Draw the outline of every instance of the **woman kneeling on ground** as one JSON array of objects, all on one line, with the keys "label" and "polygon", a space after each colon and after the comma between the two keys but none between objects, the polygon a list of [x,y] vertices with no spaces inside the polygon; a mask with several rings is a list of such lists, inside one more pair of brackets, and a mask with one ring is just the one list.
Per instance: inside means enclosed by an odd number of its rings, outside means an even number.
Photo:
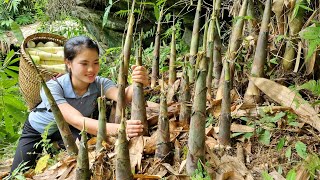
[{"label": "woman kneeling on ground", "polygon": [[[117,101],[118,89],[115,83],[108,79],[97,76],[100,68],[99,61],[99,49],[96,43],[88,37],[83,36],[79,36],[69,39],[64,46],[64,52],[65,62],[69,71],[55,80],[48,81],[47,85],[51,92],[64,118],[69,125],[75,139],[80,136],[79,133],[83,129],[84,119],[87,132],[93,135],[97,135],[98,125],[98,120],[90,118],[96,107],[98,97],[101,93],[101,84],[106,98]],[[50,109],[50,105],[46,96],[42,88],[40,94],[42,101],[29,115],[27,120],[24,125],[21,137],[18,144],[12,165],[11,172],[17,168],[20,164],[25,162],[27,166],[31,168],[35,165],[37,157],[41,154],[42,150],[41,146],[34,146],[42,140],[41,134],[49,124],[48,137],[52,142],[56,141],[59,145],[63,147],[62,139],[57,126],[55,122],[53,114]],[[132,66],[132,81],[141,83],[145,86],[149,85],[147,70],[141,66]],[[128,120],[126,130],[128,137],[134,137],[140,135],[143,131],[143,126],[140,120]],[[116,135],[120,124],[111,123],[107,123],[107,133],[110,135]],[[131,102],[132,98],[132,86],[126,87],[126,102]]]}]

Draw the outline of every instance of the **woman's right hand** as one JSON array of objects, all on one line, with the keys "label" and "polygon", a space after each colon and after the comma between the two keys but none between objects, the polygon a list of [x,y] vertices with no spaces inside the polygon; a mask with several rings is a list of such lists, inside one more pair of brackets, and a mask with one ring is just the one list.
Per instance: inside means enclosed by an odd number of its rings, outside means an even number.
[{"label": "woman's right hand", "polygon": [[126,122],[127,124],[126,129],[126,133],[129,139],[130,138],[136,137],[142,135],[143,129],[144,128],[140,120],[127,120]]}]

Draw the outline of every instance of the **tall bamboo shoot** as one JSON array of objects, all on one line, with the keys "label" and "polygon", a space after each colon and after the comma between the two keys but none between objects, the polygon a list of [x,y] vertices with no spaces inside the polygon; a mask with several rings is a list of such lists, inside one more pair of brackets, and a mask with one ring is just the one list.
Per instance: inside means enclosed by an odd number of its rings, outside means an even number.
[{"label": "tall bamboo shoot", "polygon": [[98,100],[98,104],[99,114],[98,119],[99,123],[97,137],[96,148],[96,152],[100,152],[103,147],[102,143],[107,141],[106,130],[106,101],[105,97],[98,97],[97,102]]},{"label": "tall bamboo shoot", "polygon": [[120,66],[118,78],[118,90],[117,103],[116,108],[115,123],[118,123],[118,125],[121,121],[121,119],[124,115],[121,113],[125,113],[125,90],[126,78],[124,72],[124,61],[122,60],[120,64]]},{"label": "tall bamboo shoot", "polygon": [[[263,77],[264,75],[264,66],[266,62],[267,56],[268,31],[268,25],[270,21],[271,11],[271,0],[267,0],[265,4],[265,8],[261,26],[258,40],[255,54],[251,71],[251,75],[255,77]],[[250,81],[244,97],[245,103],[254,104],[260,101],[260,92],[258,88]]]},{"label": "tall bamboo shoot", "polygon": [[155,158],[159,160],[163,160],[164,162],[168,162],[170,156],[169,155],[171,149],[170,142],[169,124],[168,111],[166,97],[166,93],[164,87],[164,81],[162,81],[161,91],[160,102],[160,111],[158,121],[157,143],[156,147]]},{"label": "tall bamboo shoot", "polygon": [[192,36],[190,48],[190,55],[189,60],[191,65],[189,71],[189,82],[192,83],[194,82],[195,70],[194,66],[196,62],[196,56],[198,51],[199,41],[200,20],[200,16],[202,3],[202,0],[198,0],[195,17],[194,20]]},{"label": "tall bamboo shoot", "polygon": [[173,21],[172,31],[171,48],[170,54],[169,69],[169,86],[172,86],[176,80],[176,70],[175,66],[176,58],[176,38],[175,36],[176,30],[174,22]]},{"label": "tall bamboo shoot", "polygon": [[129,151],[127,138],[126,134],[126,130],[125,119],[122,117],[119,131],[118,136],[118,143],[116,147],[116,154],[117,152],[116,159],[116,179],[123,180],[132,180],[133,178],[133,176],[131,172],[130,161]]},{"label": "tall bamboo shoot", "polygon": [[182,126],[187,127],[185,126],[189,127],[190,118],[191,110],[191,106],[188,104],[190,104],[191,96],[189,84],[189,80],[188,75],[186,64],[187,60],[187,56],[185,56],[185,63],[183,69],[183,76],[181,80],[180,97],[180,104],[181,104],[180,108],[179,121]]},{"label": "tall bamboo shoot", "polygon": [[[142,123],[144,127],[143,135],[148,135],[148,123],[146,114],[145,99],[143,89],[143,84],[134,82],[133,84],[133,88],[132,103],[131,119],[136,120],[140,120]],[[136,65],[141,66],[142,64],[142,37],[143,35],[141,31],[140,38],[140,42],[136,59]]]},{"label": "tall bamboo shoot", "polygon": [[79,146],[80,147],[79,152],[77,159],[76,180],[90,180],[91,172],[90,174],[89,165],[88,148],[87,143],[88,139],[87,134],[85,128],[85,119],[84,122],[83,129],[81,132],[81,140]]},{"label": "tall bamboo shoot", "polygon": [[197,164],[199,159],[204,160],[205,150],[204,144],[205,140],[205,132],[206,110],[206,98],[207,90],[206,86],[207,66],[207,61],[205,55],[202,53],[198,54],[198,58],[201,58],[200,66],[198,71],[196,85],[195,89],[194,102],[192,108],[193,111],[192,114],[190,125],[188,144],[189,150],[187,156],[187,161],[186,168],[188,175],[192,175],[197,168]]},{"label": "tall bamboo shoot", "polygon": [[231,133],[230,134],[231,122],[231,108],[230,110],[231,105],[230,90],[231,90],[230,83],[230,70],[228,67],[229,64],[227,60],[225,60],[225,76],[223,97],[222,102],[221,117],[219,129],[219,144],[226,146],[230,145],[230,141],[231,141],[230,137]]},{"label": "tall bamboo shoot", "polygon": [[154,88],[156,86],[158,78],[159,78],[159,62],[160,44],[160,39],[161,21],[163,13],[163,9],[164,5],[163,5],[160,12],[158,21],[156,34],[155,41],[154,45],[155,43],[153,54],[152,69],[151,84],[151,88]]}]

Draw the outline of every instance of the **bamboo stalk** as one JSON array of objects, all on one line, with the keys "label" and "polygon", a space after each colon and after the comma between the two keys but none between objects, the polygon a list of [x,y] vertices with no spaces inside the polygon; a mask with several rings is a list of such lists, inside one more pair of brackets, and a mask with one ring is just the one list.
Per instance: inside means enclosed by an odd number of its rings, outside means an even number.
[{"label": "bamboo stalk", "polygon": [[258,36],[258,31],[257,27],[258,27],[257,19],[256,15],[254,11],[254,7],[253,0],[248,0],[247,15],[251,17],[252,18],[248,20],[248,27],[250,34],[251,34],[255,37]]},{"label": "bamboo stalk", "polygon": [[169,86],[172,86],[176,80],[176,70],[175,66],[176,58],[176,41],[175,32],[176,34],[175,22],[173,21],[172,31],[171,48],[170,52],[169,69]]},{"label": "bamboo stalk", "polygon": [[[68,124],[65,120],[59,108],[50,91],[50,90],[46,84],[46,83],[42,76],[37,68],[35,68],[37,74],[41,82],[41,85],[44,90],[46,96],[51,107],[51,109],[58,127],[60,133],[65,146],[67,151],[69,155],[77,155],[78,153],[78,149],[75,143],[75,141],[72,134]],[[28,55],[30,58],[34,67],[36,67],[36,65],[28,52]]]},{"label": "bamboo stalk", "polygon": [[127,84],[127,79],[129,67],[130,59],[131,48],[132,40],[133,33],[135,20],[134,17],[134,10],[135,0],[133,0],[132,3],[131,12],[129,16],[129,21],[127,30],[126,37],[123,49],[124,65],[124,70],[123,72],[125,77],[125,81]]},{"label": "bamboo stalk", "polygon": [[187,56],[185,56],[185,60],[183,70],[183,76],[181,80],[180,97],[180,102],[181,104],[180,109],[179,120],[180,124],[184,127],[189,127],[190,120],[191,108],[188,104],[190,104],[191,98],[191,96],[189,84],[189,79],[186,64],[187,60]]},{"label": "bamboo stalk", "polygon": [[197,164],[199,159],[204,160],[205,150],[204,144],[205,140],[205,132],[206,110],[206,98],[207,90],[206,86],[207,66],[207,61],[205,56],[203,53],[199,53],[197,58],[201,58],[200,66],[198,71],[196,84],[195,89],[194,102],[192,108],[193,111],[192,114],[190,125],[188,144],[189,151],[188,152],[187,157],[186,170],[188,175],[192,175],[197,168]]},{"label": "bamboo stalk", "polygon": [[[218,28],[214,28],[214,33],[213,53],[213,70],[214,84],[214,88],[217,89],[219,85],[219,80],[221,75],[222,67],[222,63],[221,46],[222,48],[221,38],[218,32]],[[221,0],[216,0],[215,5],[215,9],[216,13],[215,14],[216,18],[215,19],[217,27],[219,27],[220,23],[219,18],[220,18]]]},{"label": "bamboo stalk", "polygon": [[[244,24],[244,20],[243,18],[239,18],[235,23],[233,26],[232,32],[229,45],[228,51],[225,58],[230,60],[230,77],[231,85],[229,86],[233,87],[233,82],[232,84],[235,67],[234,63],[236,59],[238,51],[240,47],[241,43],[241,39],[243,31]],[[223,94],[222,92],[224,88],[224,74],[225,70],[223,69],[226,67],[223,67],[221,77],[220,75],[219,85],[216,97],[216,99],[221,99]],[[244,0],[239,13],[239,16],[242,17],[246,16],[248,1],[249,0]]]},{"label": "bamboo stalk", "polygon": [[105,97],[98,97],[97,101],[98,101],[99,116],[98,119],[99,123],[97,137],[96,148],[96,152],[100,152],[104,147],[103,147],[102,143],[107,141],[106,130],[106,101]]},{"label": "bamboo stalk", "polygon": [[[231,139],[230,138],[231,133],[230,129],[231,125],[231,108],[230,110],[231,105],[230,90],[231,90],[230,81],[230,70],[229,68],[225,68],[225,76],[224,89],[222,103],[221,108],[221,118],[219,128],[219,144],[226,146],[231,144],[230,143]],[[225,67],[228,67],[229,65],[228,60],[225,60]]]},{"label": "bamboo stalk", "polygon": [[190,48],[190,55],[189,60],[191,65],[189,71],[189,82],[192,83],[194,82],[195,69],[194,66],[196,63],[196,56],[198,51],[199,41],[200,20],[200,16],[202,3],[202,0],[198,0],[195,17],[194,20],[192,36]]},{"label": "bamboo stalk", "polygon": [[168,111],[166,96],[166,93],[164,87],[164,81],[162,81],[161,91],[160,102],[160,111],[158,121],[158,132],[156,149],[155,154],[155,158],[164,162],[168,162],[170,157],[169,154],[171,149],[170,142],[169,124]]},{"label": "bamboo stalk", "polygon": [[[140,120],[144,127],[143,135],[149,135],[148,127],[148,123],[146,114],[145,99],[143,89],[143,84],[134,82],[133,84],[133,88],[132,103],[131,119],[136,120]],[[136,61],[136,65],[141,66],[142,64],[142,41],[143,33],[141,30],[140,38],[140,42],[137,55]]]},{"label": "bamboo stalk", "polygon": [[124,61],[122,60],[120,64],[119,74],[118,79],[118,92],[116,108],[115,123],[118,123],[118,125],[121,121],[121,119],[124,115],[121,113],[125,113],[125,90],[126,78],[124,72]]},{"label": "bamboo stalk", "polygon": [[211,16],[211,17],[208,34],[208,39],[207,43],[208,43],[207,47],[206,52],[207,59],[209,63],[208,64],[208,73],[206,79],[207,91],[207,95],[210,100],[212,96],[212,88],[213,70],[213,63],[214,65],[213,58],[213,52],[214,40],[215,22],[216,15],[215,14],[216,12],[214,8],[215,8],[215,1],[213,1],[213,10]]},{"label": "bamboo stalk", "polygon": [[273,2],[272,11],[275,13],[276,17],[277,24],[278,30],[279,35],[284,35],[285,33],[284,28],[285,24],[284,21],[284,17],[285,17],[283,12],[284,8],[284,0],[280,0]]},{"label": "bamboo stalk", "polygon": [[[297,49],[297,40],[294,38],[297,36],[301,29],[304,23],[304,19],[303,14],[304,16],[305,9],[300,7],[296,16],[294,18],[293,15],[293,11],[290,12],[289,17],[289,30],[290,36],[292,40],[291,41],[287,41],[282,63],[284,70],[288,71],[292,69],[293,67],[294,61],[296,57],[296,53],[295,49]],[[303,2],[305,2],[305,0],[301,0],[301,4]]]},{"label": "bamboo stalk", "polygon": [[163,14],[163,12],[164,4],[161,9],[157,26],[157,28],[155,40],[155,44],[153,54],[152,68],[151,83],[151,88],[154,88],[156,86],[158,78],[159,78],[159,62],[160,44],[160,35],[161,25],[161,21]]},{"label": "bamboo stalk", "polygon": [[116,159],[116,179],[123,180],[132,180],[133,178],[132,171],[131,173],[130,160],[129,151],[127,138],[126,131],[125,118],[122,117],[118,135],[118,144],[116,147],[116,154],[117,152]]},{"label": "bamboo stalk", "polygon": [[81,134],[81,140],[79,146],[80,147],[79,152],[77,159],[76,178],[78,180],[90,180],[91,173],[89,169],[89,163],[88,150],[87,143],[88,139],[87,134],[85,128],[85,121],[84,119],[83,129],[80,134]]},{"label": "bamboo stalk", "polygon": [[[264,77],[264,66],[266,62],[267,56],[268,32],[269,29],[268,26],[271,16],[271,0],[267,0],[265,4],[265,7],[262,21],[258,40],[256,48],[255,54],[251,71],[251,76],[258,77]],[[248,87],[244,96],[244,102],[250,104],[254,104],[260,102],[260,92],[258,88],[250,81]]]}]

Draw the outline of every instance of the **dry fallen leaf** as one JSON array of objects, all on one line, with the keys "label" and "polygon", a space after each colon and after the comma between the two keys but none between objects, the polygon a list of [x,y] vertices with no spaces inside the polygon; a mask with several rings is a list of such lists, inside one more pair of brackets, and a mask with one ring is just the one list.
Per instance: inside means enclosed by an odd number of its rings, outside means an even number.
[{"label": "dry fallen leaf", "polygon": [[302,121],[310,125],[319,131],[320,131],[320,119],[317,115],[317,113],[313,107],[307,102],[299,96],[293,91],[288,88],[268,79],[262,78],[260,78],[250,77],[250,80],[263,92],[272,99],[280,104],[284,106],[291,107],[296,114],[300,117]]},{"label": "dry fallen leaf", "polygon": [[143,136],[139,136],[139,137],[132,138],[129,142],[129,151],[130,157],[131,169],[134,170],[136,166],[139,171],[141,168],[141,163],[144,147],[144,138]]}]

